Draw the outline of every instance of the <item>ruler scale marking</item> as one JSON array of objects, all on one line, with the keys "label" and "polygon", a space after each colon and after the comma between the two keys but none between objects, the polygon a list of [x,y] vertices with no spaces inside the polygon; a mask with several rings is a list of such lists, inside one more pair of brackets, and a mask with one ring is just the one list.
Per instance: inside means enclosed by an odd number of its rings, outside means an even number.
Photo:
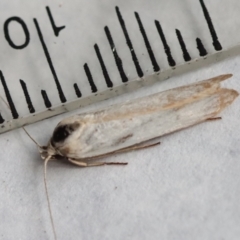
[{"label": "ruler scale marking", "polygon": [[77,84],[78,83],[74,83],[73,86],[76,94],[78,98],[81,98],[82,96],[82,94]]},{"label": "ruler scale marking", "polygon": [[10,93],[4,77],[2,71],[0,71],[0,76],[1,80],[4,90],[9,106],[10,109],[13,117],[13,119],[17,119],[19,116],[19,115],[16,109]]},{"label": "ruler scale marking", "polygon": [[35,111],[35,109],[34,108],[29,94],[28,91],[26,83],[22,80],[20,78],[20,83],[23,90],[24,95],[26,100],[26,102],[28,106],[28,107],[30,113],[34,113]]},{"label": "ruler scale marking", "polygon": [[92,92],[94,93],[98,91],[96,86],[93,80],[92,75],[88,66],[86,62],[84,65],[84,69],[90,85],[91,87]]},{"label": "ruler scale marking", "polygon": [[104,28],[108,41],[110,45],[111,50],[114,56],[115,61],[119,72],[122,79],[122,82],[128,82],[128,79],[125,73],[123,68],[122,61],[118,54],[114,43],[109,29],[106,25]]},{"label": "ruler scale marking", "polygon": [[183,53],[183,57],[186,62],[190,61],[191,59],[190,55],[189,54],[184,41],[181,33],[180,30],[176,29],[176,34],[181,48]]},{"label": "ruler scale marking", "polygon": [[101,54],[100,50],[97,44],[95,44],[94,47],[95,51],[101,67],[102,68],[102,72],[106,82],[108,88],[114,87],[113,86],[113,84],[110,78],[104,62],[102,57]]},{"label": "ruler scale marking", "polygon": [[143,77],[143,75],[144,75],[139,63],[138,59],[135,52],[131,41],[126,27],[125,22],[122,16],[118,7],[114,8],[116,9],[117,16],[119,21],[124,35],[132,57],[132,59],[134,63],[137,73],[139,77]]},{"label": "ruler scale marking", "polygon": [[47,108],[51,108],[52,106],[52,105],[45,90],[41,90],[42,98],[43,96],[44,103],[46,107]]},{"label": "ruler scale marking", "polygon": [[163,44],[164,49],[167,56],[168,62],[171,67],[173,67],[177,64],[176,63],[172,56],[170,47],[169,46],[167,42],[161,26],[159,21],[157,20],[155,20],[155,24],[158,32],[160,36],[161,40]]},{"label": "ruler scale marking", "polygon": [[139,26],[140,31],[143,37],[144,42],[148,52],[150,59],[152,63],[154,72],[159,72],[160,70],[160,68],[156,60],[155,56],[153,52],[149,41],[144,28],[139,15],[137,12],[134,12],[137,22]]},{"label": "ruler scale marking", "polygon": [[200,38],[196,38],[197,48],[199,51],[199,55],[202,57],[206,56],[208,54],[207,51],[204,46]]},{"label": "ruler scale marking", "polygon": [[205,4],[203,0],[199,0],[200,2],[200,4],[202,8],[204,15],[205,18],[211,35],[213,41],[213,45],[216,51],[218,51],[222,50],[222,47],[218,39],[218,37],[216,33],[215,29],[210,16]]},{"label": "ruler scale marking", "polygon": [[59,97],[62,103],[66,102],[67,101],[62,89],[62,88],[59,81],[54,67],[48,50],[43,37],[40,27],[38,23],[37,19],[34,18],[33,22],[34,20],[35,25],[40,41],[42,45],[43,49],[45,55],[49,66],[56,84],[59,95]]}]

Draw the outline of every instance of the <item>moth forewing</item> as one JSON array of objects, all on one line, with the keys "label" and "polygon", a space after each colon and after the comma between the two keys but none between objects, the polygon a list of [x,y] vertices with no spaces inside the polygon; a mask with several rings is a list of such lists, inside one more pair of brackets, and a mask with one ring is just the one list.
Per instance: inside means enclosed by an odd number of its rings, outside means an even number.
[{"label": "moth forewing", "polygon": [[[95,157],[104,156],[110,153],[116,153],[123,149],[129,148],[152,139],[199,123],[214,117],[218,114],[239,95],[235,90],[225,89],[220,87],[220,82],[232,76],[231,74],[227,74],[192,84],[180,87],[137,99],[129,101],[125,103],[114,105],[98,111],[72,116],[61,121],[55,129],[46,151],[49,152],[64,156],[73,163],[77,161],[84,162]],[[78,165],[83,166],[88,166],[86,163]]]}]

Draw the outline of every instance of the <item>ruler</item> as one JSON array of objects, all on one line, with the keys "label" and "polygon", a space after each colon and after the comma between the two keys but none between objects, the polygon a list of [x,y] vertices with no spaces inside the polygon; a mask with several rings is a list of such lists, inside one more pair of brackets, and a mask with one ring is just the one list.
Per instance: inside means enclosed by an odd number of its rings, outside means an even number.
[{"label": "ruler", "polygon": [[[202,0],[189,1],[151,1],[147,4],[142,0],[136,5],[130,1],[128,5],[124,4],[115,7],[110,1],[106,1],[106,5],[95,2],[94,9],[84,9],[81,1],[76,5],[70,7],[70,3],[55,5],[43,5],[40,1],[32,5],[21,6],[19,2],[17,15],[14,15],[14,10],[11,5],[3,6],[8,9],[1,17],[3,31],[0,49],[2,53],[2,63],[0,67],[0,76],[1,82],[0,95],[4,99],[1,103],[0,128],[1,133],[23,126],[69,111],[144,87],[169,78],[213,63],[222,60],[240,53],[240,47],[238,37],[235,33],[240,25],[240,19],[234,27],[227,24],[227,18],[237,13],[239,3],[234,0],[229,0],[229,9],[221,9],[221,5],[212,0],[207,2]],[[33,10],[26,12],[26,7]],[[34,11],[36,5],[39,11]],[[89,11],[95,13],[89,15]],[[174,11],[174,15],[170,14]]]}]

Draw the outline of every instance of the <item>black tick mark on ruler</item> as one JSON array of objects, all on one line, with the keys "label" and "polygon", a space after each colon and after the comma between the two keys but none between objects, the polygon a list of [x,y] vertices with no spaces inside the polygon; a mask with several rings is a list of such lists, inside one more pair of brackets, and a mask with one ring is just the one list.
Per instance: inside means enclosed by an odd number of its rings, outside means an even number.
[{"label": "black tick mark on ruler", "polygon": [[123,18],[118,7],[116,7],[116,13],[122,29],[124,35],[132,57],[132,59],[134,63],[137,73],[139,77],[143,77],[143,72],[141,68],[135,52],[131,41],[129,35]]}]

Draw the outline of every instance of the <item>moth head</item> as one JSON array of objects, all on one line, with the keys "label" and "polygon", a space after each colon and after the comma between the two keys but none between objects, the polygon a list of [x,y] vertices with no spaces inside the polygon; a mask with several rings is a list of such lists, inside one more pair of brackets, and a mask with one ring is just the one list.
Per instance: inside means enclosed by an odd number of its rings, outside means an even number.
[{"label": "moth head", "polygon": [[49,146],[41,146],[28,132],[25,128],[26,127],[22,127],[22,128],[28,136],[35,144],[38,148],[40,155],[41,153],[41,158],[44,160],[49,159],[47,160],[54,159],[55,159],[56,151],[52,148],[47,147]]},{"label": "moth head", "polygon": [[57,154],[54,148],[47,146],[38,146],[38,149],[40,153],[42,159],[45,160],[50,157],[49,161],[51,159],[55,159],[57,158]]}]

